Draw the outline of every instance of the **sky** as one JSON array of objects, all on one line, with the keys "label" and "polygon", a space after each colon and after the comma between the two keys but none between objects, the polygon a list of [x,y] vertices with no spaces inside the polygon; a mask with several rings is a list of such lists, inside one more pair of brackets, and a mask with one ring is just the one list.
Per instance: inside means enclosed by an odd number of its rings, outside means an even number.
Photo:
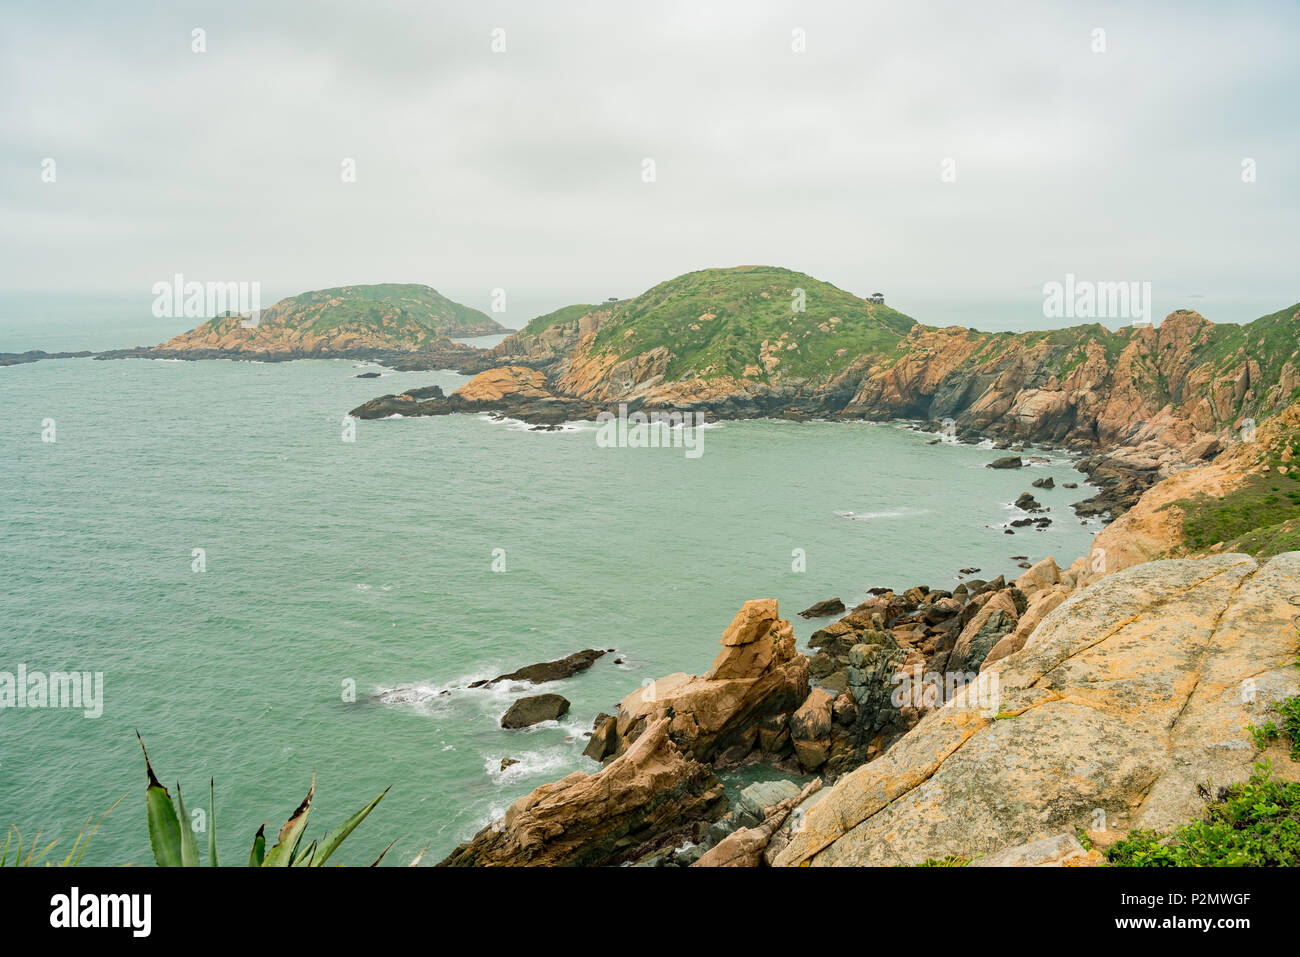
[{"label": "sky", "polygon": [[146,299],[158,280],[257,281],[270,299],[322,286],[418,281],[487,311],[494,289],[505,290],[507,326],[568,303],[632,295],[691,269],[744,264],[787,265],[862,295],[881,289],[891,303],[931,304],[1041,299],[1042,284],[1072,275],[1089,280],[1152,282],[1157,304],[1242,299],[1281,307],[1299,300],[1300,120],[1300,4],[735,2],[77,3],[7,1],[0,12],[0,290],[137,293]]}]

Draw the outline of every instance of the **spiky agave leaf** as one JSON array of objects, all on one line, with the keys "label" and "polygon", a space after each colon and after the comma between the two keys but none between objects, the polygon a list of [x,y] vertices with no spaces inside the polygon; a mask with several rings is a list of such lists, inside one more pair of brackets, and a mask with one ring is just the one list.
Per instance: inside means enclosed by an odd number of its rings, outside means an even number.
[{"label": "spiky agave leaf", "polygon": [[369,865],[371,867],[377,867],[387,853],[395,844],[397,840],[394,840],[382,851],[376,860]]},{"label": "spiky agave leaf", "polygon": [[154,773],[141,737],[137,732],[145,758],[148,780],[146,799],[149,833],[155,861],[158,866],[184,866],[180,825],[175,808],[168,792],[160,783]]},{"label": "spiky agave leaf", "polygon": [[191,819],[184,802],[180,785],[178,781],[177,786],[178,818],[181,831],[181,843],[182,865],[188,867],[196,867],[200,865],[198,850]]},{"label": "spiky agave leaf", "polygon": [[320,842],[320,847],[314,859],[313,866],[321,866],[351,833],[368,815],[386,795],[391,788],[387,788],[340,826],[326,835]]},{"label": "spiky agave leaf", "polygon": [[265,854],[266,846],[264,830],[265,830],[265,824],[261,824],[255,836],[249,859],[249,866],[254,867],[259,867],[263,865]]},{"label": "spiky agave leaf", "polygon": [[313,771],[312,783],[307,795],[280,831],[276,843],[266,855],[262,866],[273,866],[282,867],[291,865],[294,858],[294,852],[306,826],[314,791],[316,776]]},{"label": "spiky agave leaf", "polygon": [[214,779],[210,777],[210,801],[208,825],[209,831],[209,866],[218,867],[219,863],[217,843],[214,786]]},{"label": "spiky agave leaf", "polygon": [[313,858],[316,852],[318,842],[313,840],[309,845],[294,856],[292,866],[297,867],[304,866],[308,867],[312,866]]}]

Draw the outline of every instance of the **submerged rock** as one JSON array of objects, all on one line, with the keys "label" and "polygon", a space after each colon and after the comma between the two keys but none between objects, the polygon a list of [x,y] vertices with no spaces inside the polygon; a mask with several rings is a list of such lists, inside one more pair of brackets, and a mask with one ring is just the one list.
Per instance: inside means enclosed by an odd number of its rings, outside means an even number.
[{"label": "submerged rock", "polygon": [[492,679],[473,682],[468,687],[476,688],[504,681],[526,681],[537,684],[564,679],[587,669],[607,652],[602,650],[587,649],[556,660],[530,665]]},{"label": "submerged rock", "polygon": [[807,619],[825,617],[837,614],[841,614],[847,609],[840,597],[836,597],[831,599],[820,601],[798,613],[803,618]]}]

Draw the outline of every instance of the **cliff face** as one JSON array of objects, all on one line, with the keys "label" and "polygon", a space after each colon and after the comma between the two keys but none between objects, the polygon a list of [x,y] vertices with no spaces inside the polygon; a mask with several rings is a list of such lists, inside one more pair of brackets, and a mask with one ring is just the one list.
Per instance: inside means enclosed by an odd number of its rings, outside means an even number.
[{"label": "cliff face", "polygon": [[485,314],[445,298],[430,287],[413,284],[383,284],[319,290],[284,299],[263,310],[255,326],[244,316],[216,317],[156,347],[158,354],[182,357],[189,354],[271,357],[290,357],[331,354],[354,354],[366,350],[457,350],[450,337],[470,337],[508,331]]},{"label": "cliff face", "polygon": [[1158,558],[1201,555],[1224,551],[1244,551],[1261,558],[1300,548],[1300,402],[1295,402],[1232,444],[1212,462],[1196,468],[1179,469],[1147,490],[1135,505],[1096,536],[1090,556],[1078,560],[1073,567],[1082,584],[1097,581],[1102,575]]}]

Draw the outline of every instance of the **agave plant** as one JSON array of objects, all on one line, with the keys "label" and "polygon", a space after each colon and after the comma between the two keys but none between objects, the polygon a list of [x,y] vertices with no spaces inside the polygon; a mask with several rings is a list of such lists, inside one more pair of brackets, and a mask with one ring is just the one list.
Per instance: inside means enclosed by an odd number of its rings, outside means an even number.
[{"label": "agave plant", "polygon": [[[386,789],[334,830],[304,846],[303,841],[315,786],[315,773],[306,796],[279,832],[274,845],[268,851],[264,824],[257,830],[248,859],[248,867],[322,866],[387,793]],[[199,850],[179,784],[174,805],[168,790],[158,781],[145,750],[145,757],[148,780],[146,799],[149,834],[155,862],[159,866],[200,866]],[[210,803],[207,822],[208,840],[208,865],[219,866],[214,793],[214,782],[210,778]],[[392,844],[391,843],[371,866],[377,865]]]}]

